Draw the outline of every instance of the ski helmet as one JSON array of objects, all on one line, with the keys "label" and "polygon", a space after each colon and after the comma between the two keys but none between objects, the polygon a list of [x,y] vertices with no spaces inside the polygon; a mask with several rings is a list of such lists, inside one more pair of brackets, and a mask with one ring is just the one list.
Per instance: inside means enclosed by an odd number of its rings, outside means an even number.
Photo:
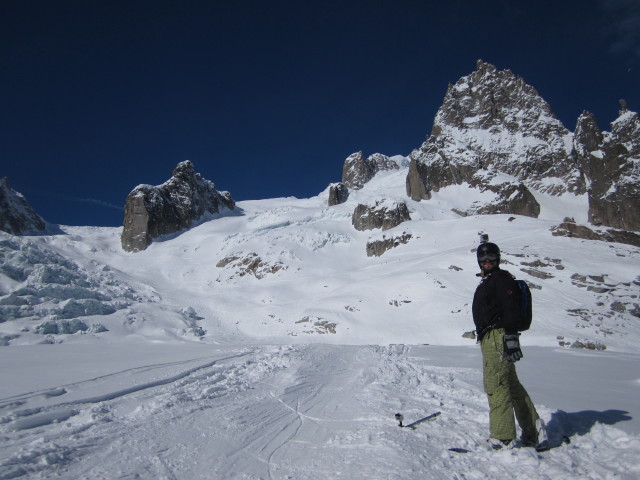
[{"label": "ski helmet", "polygon": [[495,260],[499,263],[501,258],[500,251],[499,247],[495,244],[490,242],[486,242],[481,244],[477,249],[477,257],[479,266],[483,260]]}]

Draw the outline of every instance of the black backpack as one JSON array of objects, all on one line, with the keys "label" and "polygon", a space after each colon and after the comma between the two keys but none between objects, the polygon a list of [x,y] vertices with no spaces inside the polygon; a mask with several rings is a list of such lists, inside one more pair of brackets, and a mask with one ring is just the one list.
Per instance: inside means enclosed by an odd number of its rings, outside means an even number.
[{"label": "black backpack", "polygon": [[523,280],[515,280],[519,288],[520,317],[517,327],[517,331],[525,331],[530,328],[532,321],[532,298],[530,289],[527,283]]}]

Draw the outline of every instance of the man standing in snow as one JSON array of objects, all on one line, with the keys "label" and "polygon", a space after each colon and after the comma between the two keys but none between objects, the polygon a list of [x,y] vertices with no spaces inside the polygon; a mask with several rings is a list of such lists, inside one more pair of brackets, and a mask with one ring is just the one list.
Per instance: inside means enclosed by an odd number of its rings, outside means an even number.
[{"label": "man standing in snow", "polygon": [[521,443],[526,446],[534,446],[540,451],[549,448],[545,428],[527,392],[518,379],[514,363],[523,357],[516,327],[520,316],[519,289],[513,276],[506,271],[500,269],[500,249],[496,244],[485,241],[477,248],[477,260],[481,270],[481,281],[474,294],[472,310],[478,341],[481,345],[483,360],[483,381],[490,408],[490,437],[488,441],[493,449],[512,448],[516,445],[516,430],[514,414],[522,430]]}]

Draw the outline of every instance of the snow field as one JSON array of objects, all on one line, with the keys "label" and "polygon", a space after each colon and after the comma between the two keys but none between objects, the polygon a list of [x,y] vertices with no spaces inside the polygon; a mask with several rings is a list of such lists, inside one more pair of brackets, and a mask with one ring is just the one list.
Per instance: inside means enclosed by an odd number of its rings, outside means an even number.
[{"label": "snow field", "polygon": [[[528,447],[494,453],[484,445],[488,427],[486,399],[481,387],[480,356],[476,347],[290,345],[241,348],[214,348],[201,345],[193,358],[188,359],[188,348],[169,348],[165,354],[146,348],[147,364],[87,380],[63,383],[65,379],[79,378],[79,372],[59,373],[57,387],[1,399],[0,432],[4,447],[0,452],[0,478],[63,478],[292,479],[367,478],[380,479],[455,478],[459,479],[556,478],[637,478],[640,436],[617,429],[629,418],[623,412],[555,410],[538,403],[539,411],[548,423],[553,449],[540,455]],[[529,373],[534,364],[551,365],[561,360],[565,351],[550,356],[547,349],[540,349],[548,359],[526,350],[520,375],[533,397],[551,397],[562,381],[579,391],[579,380],[546,374],[547,384],[540,381],[545,372]],[[442,415],[417,425],[415,429],[399,428],[393,416],[398,411],[405,415],[405,425],[439,411]],[[55,366],[54,346],[42,346],[43,357]],[[609,395],[605,392],[585,401],[596,407]],[[633,374],[612,356],[611,369]],[[447,451],[453,446],[472,450],[465,455]],[[591,384],[598,384],[606,373],[593,372]],[[585,356],[585,362],[600,362],[593,353]],[[124,382],[138,385],[125,391],[119,387]],[[571,436],[571,444],[562,444],[563,435]],[[143,361],[132,356],[129,364]],[[126,349],[110,349],[122,355]],[[149,363],[163,357],[163,363]]]}]

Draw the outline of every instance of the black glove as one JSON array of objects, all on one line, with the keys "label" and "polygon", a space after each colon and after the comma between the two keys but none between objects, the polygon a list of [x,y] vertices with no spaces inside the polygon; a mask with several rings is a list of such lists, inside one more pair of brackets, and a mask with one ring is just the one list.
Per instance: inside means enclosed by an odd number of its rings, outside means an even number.
[{"label": "black glove", "polygon": [[504,334],[504,345],[505,349],[504,353],[506,358],[509,362],[513,363],[523,358],[523,355],[520,347],[519,338],[519,334]]}]

